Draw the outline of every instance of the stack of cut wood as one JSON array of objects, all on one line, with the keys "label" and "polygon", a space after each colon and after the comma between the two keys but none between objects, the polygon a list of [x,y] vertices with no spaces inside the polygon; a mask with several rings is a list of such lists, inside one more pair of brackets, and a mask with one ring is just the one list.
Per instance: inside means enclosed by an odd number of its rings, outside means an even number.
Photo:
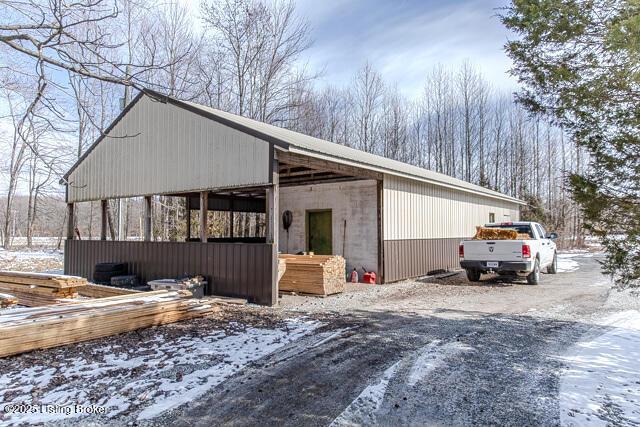
[{"label": "stack of cut wood", "polygon": [[119,288],[110,286],[95,284],[88,284],[78,288],[78,292],[80,296],[92,298],[102,298],[115,296],[122,295],[139,294],[141,291],[123,288]]},{"label": "stack of cut wood", "polygon": [[0,293],[0,308],[4,308],[12,306],[17,304],[18,302],[17,298],[16,298],[12,295]]},{"label": "stack of cut wood", "polygon": [[20,305],[34,307],[59,303],[65,300],[78,297],[78,288],[87,285],[86,279],[80,277],[49,274],[6,271],[0,271],[0,292],[7,293],[16,297]]},{"label": "stack of cut wood", "polygon": [[346,266],[344,257],[333,255],[292,255],[284,254],[279,256],[279,259],[286,261],[286,269],[282,277],[279,282],[279,290],[287,292],[292,292],[325,296],[337,293],[344,292],[346,281]]},{"label": "stack of cut wood", "polygon": [[279,258],[278,261],[278,274],[277,278],[278,282],[279,283],[283,276],[286,270],[286,260],[281,258]]},{"label": "stack of cut wood", "polygon": [[79,300],[56,306],[16,309],[0,317],[0,358],[33,350],[54,347],[118,334],[142,328],[176,322],[188,319],[204,316],[219,310],[218,305],[226,303],[225,299],[214,298],[205,300],[195,300],[190,298],[190,293],[185,291],[156,291],[97,299]]},{"label": "stack of cut wood", "polygon": [[473,240],[513,240],[517,239],[518,235],[517,231],[513,229],[492,228],[477,226],[476,229],[476,234],[473,238]]}]

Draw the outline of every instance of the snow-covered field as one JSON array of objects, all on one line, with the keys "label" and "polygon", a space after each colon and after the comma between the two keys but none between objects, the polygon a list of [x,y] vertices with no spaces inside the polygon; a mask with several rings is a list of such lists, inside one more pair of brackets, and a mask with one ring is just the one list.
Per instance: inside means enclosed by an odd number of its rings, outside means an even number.
[{"label": "snow-covered field", "polygon": [[55,249],[37,250],[5,250],[0,248],[0,270],[28,271],[37,272],[62,273],[63,265],[63,252]]},{"label": "snow-covered field", "polygon": [[[35,364],[18,371],[0,373],[0,408],[10,404],[40,404],[42,408],[51,408],[51,413],[39,410],[26,414],[0,414],[0,426],[40,423],[84,416],[73,412],[75,405],[86,407],[96,405],[107,409],[106,419],[121,415],[128,416],[133,421],[154,418],[185,403],[192,401],[255,361],[308,334],[320,326],[319,322],[301,318],[287,320],[283,326],[275,328],[240,327],[234,332],[215,330],[200,336],[182,336],[170,339],[159,332],[152,340],[140,341],[132,348],[108,345],[92,349],[91,362],[81,356],[52,361],[47,364]],[[72,413],[65,413],[63,408],[69,408]]]},{"label": "snow-covered field", "polygon": [[561,357],[568,367],[562,376],[560,385],[561,424],[570,426],[601,425],[640,425],[640,310],[629,310],[614,314],[604,320],[593,336],[578,343],[569,354]]}]

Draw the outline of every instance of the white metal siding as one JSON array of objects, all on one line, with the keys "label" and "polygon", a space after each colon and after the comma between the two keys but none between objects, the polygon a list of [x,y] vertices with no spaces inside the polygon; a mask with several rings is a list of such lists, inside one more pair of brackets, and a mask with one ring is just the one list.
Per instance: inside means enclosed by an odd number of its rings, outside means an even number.
[{"label": "white metal siding", "polygon": [[332,209],[332,231],[333,254],[344,256],[346,260],[348,273],[355,267],[362,274],[361,267],[371,270],[377,270],[378,256],[377,214],[377,181],[367,180],[339,183],[331,183],[280,188],[280,219],[285,209],[293,212],[293,221],[288,233],[284,229],[281,220],[279,234],[279,250],[286,253],[295,253],[306,250],[306,210]]},{"label": "white metal siding", "polygon": [[474,235],[476,226],[489,222],[489,213],[493,212],[497,221],[519,220],[519,208],[518,204],[466,192],[449,189],[435,185],[385,174],[383,202],[384,206],[384,240],[423,239],[462,237],[468,237]]},{"label": "white metal siding", "polygon": [[269,180],[269,143],[168,103],[160,103],[144,95],[69,176],[68,201],[73,202],[132,196],[173,193],[229,187],[267,184]]}]

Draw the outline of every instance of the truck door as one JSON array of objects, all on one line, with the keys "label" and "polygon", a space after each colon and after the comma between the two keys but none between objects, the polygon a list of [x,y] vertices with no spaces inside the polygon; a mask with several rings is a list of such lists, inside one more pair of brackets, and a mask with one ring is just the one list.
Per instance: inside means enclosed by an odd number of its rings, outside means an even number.
[{"label": "truck door", "polygon": [[551,240],[547,238],[546,232],[541,225],[537,224],[536,223],[535,228],[540,240],[540,251],[541,267],[547,265],[552,262],[553,252],[551,245]]}]

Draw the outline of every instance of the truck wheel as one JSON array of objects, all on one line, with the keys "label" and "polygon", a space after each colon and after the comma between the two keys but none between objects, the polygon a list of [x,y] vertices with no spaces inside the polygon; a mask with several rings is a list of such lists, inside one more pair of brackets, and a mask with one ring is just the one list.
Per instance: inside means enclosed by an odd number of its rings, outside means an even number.
[{"label": "truck wheel", "polygon": [[528,275],[527,276],[527,280],[528,284],[532,285],[536,285],[539,283],[540,277],[540,266],[539,261],[540,260],[536,259],[534,265],[533,271]]},{"label": "truck wheel", "polygon": [[557,254],[555,251],[552,263],[547,267],[547,273],[552,274],[556,274],[557,272]]},{"label": "truck wheel", "polygon": [[466,269],[466,274],[469,281],[474,282],[479,282],[480,280],[481,273],[479,270],[473,269]]}]

